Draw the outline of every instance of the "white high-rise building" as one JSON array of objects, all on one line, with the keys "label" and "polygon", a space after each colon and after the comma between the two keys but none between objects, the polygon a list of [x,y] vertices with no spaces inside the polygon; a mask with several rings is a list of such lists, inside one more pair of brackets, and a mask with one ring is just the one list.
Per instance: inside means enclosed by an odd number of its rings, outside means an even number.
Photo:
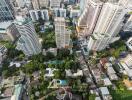
[{"label": "white high-rise building", "polygon": [[40,45],[39,40],[36,34],[33,23],[32,23],[31,19],[27,18],[24,18],[20,16],[17,16],[16,19],[15,23],[14,21],[16,27],[18,30],[21,36],[20,37],[17,42],[17,46],[16,49],[23,51],[24,54],[28,56],[29,56],[40,53],[41,51],[41,43]]},{"label": "white high-rise building", "polygon": [[56,42],[57,48],[64,48],[69,46],[70,42],[70,31],[69,33],[66,29],[65,23],[65,19],[62,17],[56,17],[55,20],[55,30]]},{"label": "white high-rise building", "polygon": [[38,20],[40,19],[38,18],[41,18],[46,21],[50,19],[49,18],[48,10],[44,9],[45,10],[30,10],[29,13],[32,20],[34,22]]},{"label": "white high-rise building", "polygon": [[125,14],[127,13],[127,9],[126,11],[123,7],[116,4],[109,3],[105,3],[103,6],[103,7],[98,20],[94,31],[94,34],[106,34],[110,36],[116,36],[119,32],[124,24],[123,23]]},{"label": "white high-rise building", "polygon": [[[119,32],[120,32],[124,25],[125,16],[128,12],[132,11],[132,7],[131,0],[120,0],[118,3],[118,0],[109,0],[106,2],[101,1],[103,0],[82,0],[81,3],[80,17],[79,17],[77,30],[79,35],[79,36],[84,37],[88,37],[88,49],[90,50],[94,50],[99,51],[105,48],[111,43],[119,39],[119,37],[116,37]],[[130,25],[130,18],[127,23],[128,24]],[[132,26],[129,26],[129,30],[130,28]],[[89,36],[92,35],[91,37]]]},{"label": "white high-rise building", "polygon": [[61,4],[61,1],[63,0],[50,0],[50,7],[53,8],[60,8]]},{"label": "white high-rise building", "polygon": [[116,37],[117,35],[120,31],[124,25],[123,20],[124,22],[125,14],[127,14],[128,10],[124,8],[125,7],[119,5],[116,3],[106,2],[108,3],[104,3],[100,14],[96,24],[95,28],[93,32],[93,35],[90,37],[94,37],[89,40],[88,47],[90,50],[94,50],[99,51],[106,48],[109,44],[119,39],[119,37]]},{"label": "white high-rise building", "polygon": [[66,9],[60,8],[55,8],[53,9],[54,17],[66,17]]}]

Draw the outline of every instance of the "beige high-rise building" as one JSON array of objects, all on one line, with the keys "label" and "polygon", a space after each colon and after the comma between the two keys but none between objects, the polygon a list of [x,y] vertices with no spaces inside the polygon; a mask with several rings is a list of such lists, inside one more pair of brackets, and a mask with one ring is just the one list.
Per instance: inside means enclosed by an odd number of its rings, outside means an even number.
[{"label": "beige high-rise building", "polygon": [[49,6],[49,1],[51,0],[39,0],[40,9],[41,8],[47,7],[46,8]]},{"label": "beige high-rise building", "polygon": [[32,0],[32,3],[33,9],[37,10],[40,9],[39,0]]},{"label": "beige high-rise building", "polygon": [[70,31],[69,33],[66,29],[65,23],[65,19],[62,17],[56,17],[55,20],[55,32],[56,42],[57,48],[64,48],[69,46],[70,42]]},{"label": "beige high-rise building", "polygon": [[78,22],[78,28],[80,32],[79,31],[80,34],[78,35],[86,36],[91,35],[93,31],[99,16],[100,12],[102,8],[103,3],[99,0],[85,0],[86,5],[85,6],[84,10],[80,16]]},{"label": "beige high-rise building", "polygon": [[50,7],[53,8],[60,8],[61,4],[61,1],[63,0],[50,0]]},{"label": "beige high-rise building", "polygon": [[[42,9],[46,7],[46,9],[49,5],[50,0],[32,0],[32,5],[35,10],[37,10]],[[57,0],[53,0],[55,1]]]}]

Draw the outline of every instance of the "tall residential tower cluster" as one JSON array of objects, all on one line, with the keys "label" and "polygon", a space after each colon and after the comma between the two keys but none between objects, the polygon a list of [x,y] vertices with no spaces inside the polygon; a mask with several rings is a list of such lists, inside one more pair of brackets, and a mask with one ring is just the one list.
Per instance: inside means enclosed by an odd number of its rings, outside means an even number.
[{"label": "tall residential tower cluster", "polygon": [[78,29],[79,36],[86,37],[88,38],[88,49],[92,50],[99,51],[105,48],[111,43],[119,39],[119,37],[117,37],[118,34],[121,30],[124,25],[125,15],[128,14],[131,8],[130,6],[126,6],[132,2],[131,0],[120,0],[118,3],[118,0],[108,0],[107,2],[103,2],[100,0],[84,0],[82,4],[86,5],[85,6],[84,10],[81,10],[81,14],[78,21],[78,25],[77,29]]}]

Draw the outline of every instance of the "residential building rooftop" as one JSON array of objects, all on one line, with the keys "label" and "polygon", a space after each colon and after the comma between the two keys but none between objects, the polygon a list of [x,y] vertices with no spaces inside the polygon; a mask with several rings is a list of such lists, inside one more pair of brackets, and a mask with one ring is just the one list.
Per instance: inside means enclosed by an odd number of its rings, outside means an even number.
[{"label": "residential building rooftop", "polygon": [[100,87],[100,90],[103,95],[109,95],[110,94],[108,88],[106,87]]}]

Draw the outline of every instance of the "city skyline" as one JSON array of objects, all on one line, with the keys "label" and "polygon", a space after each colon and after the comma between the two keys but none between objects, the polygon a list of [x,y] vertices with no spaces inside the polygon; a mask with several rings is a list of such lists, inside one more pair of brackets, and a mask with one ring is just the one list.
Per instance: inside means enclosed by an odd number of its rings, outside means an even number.
[{"label": "city skyline", "polygon": [[0,0],[0,100],[131,100],[132,98],[132,0]]}]

